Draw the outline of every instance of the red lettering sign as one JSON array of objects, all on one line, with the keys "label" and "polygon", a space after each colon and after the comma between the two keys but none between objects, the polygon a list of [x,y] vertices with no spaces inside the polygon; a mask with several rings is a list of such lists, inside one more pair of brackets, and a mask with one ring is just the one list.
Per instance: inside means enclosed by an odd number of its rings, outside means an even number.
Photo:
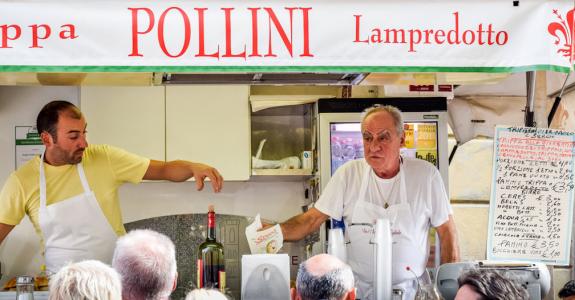
[{"label": "red lettering sign", "polygon": [[[4,24],[0,26],[0,49],[5,48],[14,48],[10,44],[11,41],[17,41],[17,40],[30,38],[31,42],[29,48],[43,48],[39,41],[48,40],[52,35],[52,27],[47,24],[32,24],[27,26],[31,31],[25,31],[21,25],[15,24]],[[74,24],[65,24],[60,26],[58,35],[55,37],[63,40],[68,39],[73,39],[78,38]]]},{"label": "red lettering sign", "polygon": [[[314,57],[310,45],[309,22],[311,7],[285,7],[280,12],[268,7],[251,7],[244,11],[236,11],[234,7],[220,7],[221,14],[215,15],[217,11],[210,11],[206,8],[194,8],[191,12],[175,6],[164,9],[156,23],[156,12],[147,7],[127,8],[131,11],[132,31],[131,29],[132,49],[128,56],[143,57],[145,51],[140,49],[141,41],[147,39],[157,31],[157,43],[166,57],[175,58],[182,57],[192,50],[195,57],[224,58],[230,59],[254,57],[262,57],[260,51],[262,43],[267,43],[267,52],[264,57],[277,57],[277,51],[283,47],[274,45],[275,36],[279,38],[290,57],[294,56],[294,44],[298,44],[296,49],[301,49],[300,57]],[[210,24],[219,19],[225,33],[222,41],[207,34],[206,28],[208,13],[210,20]],[[251,24],[247,29],[252,32],[251,42],[234,40],[234,32],[239,31],[233,24]],[[180,21],[183,34],[178,37],[170,36],[170,45],[168,45],[165,24],[169,18],[171,23]],[[267,17],[267,41],[261,39],[259,27],[264,17],[260,12],[264,12]],[[197,36],[197,45],[190,46],[191,36]],[[301,39],[294,40],[294,30],[300,31]],[[295,13],[300,13],[302,17],[297,19],[300,23],[294,25]],[[280,13],[289,20],[287,24],[280,21]],[[234,22],[241,18],[249,18],[249,22]],[[178,38],[181,42],[174,51],[173,45]],[[197,20],[197,27],[191,27],[193,19]],[[223,46],[224,51],[220,55],[220,45]],[[239,45],[238,49],[233,49],[233,45]],[[209,53],[208,48],[217,49]]]},{"label": "red lettering sign", "polygon": [[449,45],[462,45],[471,46],[482,45],[491,46],[493,45],[502,46],[508,43],[509,37],[507,31],[503,30],[499,31],[495,31],[492,24],[486,24],[480,23],[474,28],[460,28],[460,20],[459,12],[454,12],[453,27],[450,29],[441,28],[437,29],[426,28],[422,29],[416,28],[373,28],[367,33],[361,29],[361,21],[362,15],[354,15],[355,23],[355,32],[354,43],[378,44],[408,44],[408,52],[417,52],[416,47],[422,44],[434,44],[441,45],[446,43]]}]

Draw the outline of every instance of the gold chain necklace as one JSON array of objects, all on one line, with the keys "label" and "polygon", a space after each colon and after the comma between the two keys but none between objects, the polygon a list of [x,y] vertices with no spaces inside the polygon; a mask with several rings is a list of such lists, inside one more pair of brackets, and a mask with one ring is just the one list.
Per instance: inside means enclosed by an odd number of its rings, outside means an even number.
[{"label": "gold chain necklace", "polygon": [[395,190],[396,184],[398,180],[398,174],[392,178],[393,182],[391,183],[391,187],[389,193],[386,198],[380,189],[380,185],[378,181],[377,175],[374,170],[373,174],[377,177],[375,179],[375,183],[378,195],[379,196],[384,199],[384,209],[387,209],[390,205],[389,206],[389,201]]}]

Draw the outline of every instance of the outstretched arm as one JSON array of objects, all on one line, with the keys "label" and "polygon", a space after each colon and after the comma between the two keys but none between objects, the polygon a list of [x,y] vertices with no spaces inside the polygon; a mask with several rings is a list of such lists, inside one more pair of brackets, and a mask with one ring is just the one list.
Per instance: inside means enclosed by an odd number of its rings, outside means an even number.
[{"label": "outstretched arm", "polygon": [[283,237],[285,241],[297,241],[302,239],[309,234],[319,229],[322,223],[323,223],[330,217],[315,208],[311,208],[306,212],[293,217],[288,220],[280,225],[282,230]]},{"label": "outstretched arm", "polygon": [[459,262],[460,256],[455,223],[452,215],[449,215],[449,219],[444,223],[436,228],[440,240],[441,254],[441,263]]},{"label": "outstretched arm", "polygon": [[204,181],[206,177],[210,179],[214,192],[218,192],[221,190],[223,183],[223,179],[219,172],[215,168],[201,163],[179,160],[166,162],[154,160],[151,160],[143,179],[148,180],[167,180],[177,182],[181,182],[193,177],[195,177],[197,189],[202,190],[204,186]]}]

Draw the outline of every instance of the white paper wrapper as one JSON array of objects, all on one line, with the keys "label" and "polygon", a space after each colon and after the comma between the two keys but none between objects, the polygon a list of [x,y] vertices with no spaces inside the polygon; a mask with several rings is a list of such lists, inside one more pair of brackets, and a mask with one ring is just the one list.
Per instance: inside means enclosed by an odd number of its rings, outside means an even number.
[{"label": "white paper wrapper", "polygon": [[262,228],[261,219],[258,213],[255,218],[253,223],[247,226],[245,231],[249,246],[252,254],[274,254],[278,252],[283,245],[283,235],[279,224],[261,231],[257,230]]}]

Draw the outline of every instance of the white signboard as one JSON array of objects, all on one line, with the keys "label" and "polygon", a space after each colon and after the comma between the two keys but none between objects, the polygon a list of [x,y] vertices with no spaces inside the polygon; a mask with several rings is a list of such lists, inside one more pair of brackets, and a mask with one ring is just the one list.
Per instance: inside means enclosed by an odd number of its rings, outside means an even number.
[{"label": "white signboard", "polygon": [[361,0],[357,1],[339,0],[294,1],[238,0],[190,1],[98,0],[78,1],[60,0],[0,0],[0,71],[65,72],[245,72],[249,71],[270,72],[306,71],[321,72],[522,72],[528,70],[550,70],[568,72],[573,66],[573,0],[521,0],[515,5],[509,0],[474,1],[470,0],[423,0],[399,1]]},{"label": "white signboard", "polygon": [[541,262],[556,265],[569,265],[571,233],[573,220],[575,149],[575,133],[543,128],[505,127],[497,126],[494,138],[494,153],[493,176],[488,238],[487,258],[491,260],[512,260]]},{"label": "white signboard", "polygon": [[41,141],[38,133],[34,126],[15,126],[15,168],[17,169],[32,158],[37,155],[41,155],[45,148]]}]

